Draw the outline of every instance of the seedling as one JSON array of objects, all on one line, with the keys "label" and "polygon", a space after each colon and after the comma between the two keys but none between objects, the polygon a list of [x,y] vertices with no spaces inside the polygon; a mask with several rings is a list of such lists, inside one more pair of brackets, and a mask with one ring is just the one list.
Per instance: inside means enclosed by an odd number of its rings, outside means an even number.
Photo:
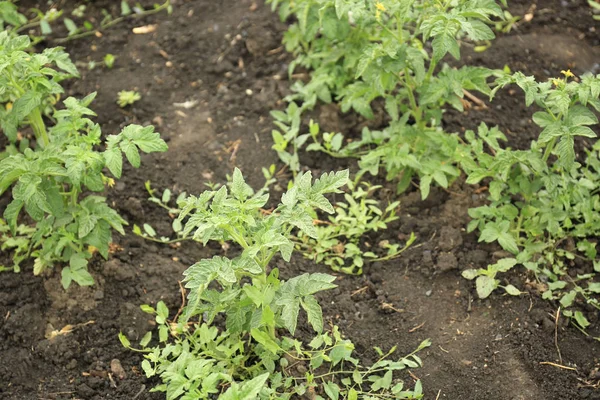
[{"label": "seedling", "polygon": [[504,20],[496,22],[495,27],[496,31],[506,34],[511,32],[513,28],[517,28],[517,23],[523,18],[519,16],[513,16],[508,10],[504,10]]},{"label": "seedling", "polygon": [[[166,392],[167,399],[186,398],[205,398],[221,393],[218,397],[227,399],[244,398],[286,399],[311,393],[344,398],[374,397],[423,398],[420,382],[411,390],[405,390],[403,382],[394,378],[392,371],[421,366],[421,360],[413,353],[397,361],[389,360],[395,348],[386,353],[380,352],[381,359],[367,369],[351,356],[354,348],[350,341],[343,339],[337,327],[325,333],[322,310],[314,294],[335,287],[333,276],[317,273],[300,275],[284,281],[279,278],[279,269],[271,264],[275,256],[290,262],[294,247],[289,235],[296,229],[312,237],[317,237],[312,216],[316,208],[331,214],[334,208],[324,195],[337,192],[348,180],[348,171],[324,174],[313,183],[310,172],[299,175],[294,185],[282,196],[281,203],[269,214],[261,212],[268,200],[268,193],[256,192],[246,184],[240,171],[236,169],[229,185],[194,196],[190,196],[181,202],[182,211],[179,216],[185,232],[206,243],[212,240],[232,242],[241,249],[239,255],[232,259],[219,256],[199,261],[184,272],[186,287],[189,291],[186,305],[179,318],[169,322],[169,311],[164,303],[159,302],[156,309],[145,305],[141,309],[154,315],[157,323],[159,344],[151,348],[152,333],[145,335],[140,344],[145,357],[142,367],[147,377],[158,375],[163,383],[153,390]],[[315,335],[307,346],[294,338],[301,309],[306,313],[306,318]],[[122,333],[119,338],[125,347],[132,348],[128,339]],[[293,367],[299,363],[306,369],[304,373]],[[424,341],[416,351],[429,346],[429,341]],[[292,337],[281,336],[284,330]]]},{"label": "seedling", "polygon": [[138,92],[134,91],[120,91],[118,94],[117,104],[122,108],[124,108],[128,106],[133,104],[141,99],[141,95]]},{"label": "seedling", "polygon": [[105,55],[103,60],[105,65],[108,69],[112,69],[114,65],[115,59],[116,59],[114,55],[109,53]]},{"label": "seedling", "polygon": [[514,286],[510,285],[502,286],[496,276],[499,272],[507,272],[518,263],[515,258],[505,258],[492,265],[488,265],[487,269],[467,269],[462,272],[462,276],[467,279],[471,280],[476,278],[476,287],[478,295],[481,299],[487,298],[493,291],[499,287],[502,287],[509,295],[518,295],[522,293]]}]

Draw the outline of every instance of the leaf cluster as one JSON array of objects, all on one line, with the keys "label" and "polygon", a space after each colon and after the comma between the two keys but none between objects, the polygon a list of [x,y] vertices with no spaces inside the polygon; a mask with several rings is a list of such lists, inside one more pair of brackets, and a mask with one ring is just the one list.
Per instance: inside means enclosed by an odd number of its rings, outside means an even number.
[{"label": "leaf cluster", "polygon": [[[479,230],[479,241],[490,243],[498,242],[503,249],[516,256],[517,261],[545,282],[544,298],[560,300],[563,309],[576,304],[578,299],[595,307],[599,305],[595,290],[594,273],[573,275],[568,272],[575,259],[586,260],[592,264],[595,272],[600,271],[594,242],[589,240],[599,235],[599,218],[600,202],[598,182],[600,178],[599,144],[595,144],[585,152],[587,156],[578,160],[575,148],[576,138],[593,139],[597,134],[590,128],[599,122],[593,110],[600,111],[600,77],[587,74],[576,80],[570,71],[564,71],[564,78],[542,82],[518,73],[499,78],[499,88],[509,84],[517,84],[525,93],[527,106],[535,104],[541,110],[533,113],[533,121],[540,129],[539,137],[533,141],[528,150],[514,150],[500,145],[506,138],[498,128],[489,128],[483,123],[476,133],[470,131],[465,134],[467,145],[457,153],[462,167],[468,175],[467,183],[475,184],[485,180],[489,188],[490,204],[469,210],[472,220],[468,227],[468,232]],[[497,286],[486,278],[485,291],[478,286],[478,292],[485,297]],[[588,324],[581,312],[575,320],[584,329]],[[474,272],[468,271],[469,278],[475,278]],[[564,310],[571,316],[576,315],[570,310]],[[488,266],[488,273],[495,269]]]},{"label": "leaf cluster", "polygon": [[[494,0],[463,0],[441,4],[435,1],[382,1],[378,2],[317,0],[287,1],[272,0],[273,9],[278,8],[282,18],[297,17],[297,22],[291,25],[284,38],[285,47],[297,57],[290,65],[290,75],[298,66],[312,71],[307,83],[297,81],[292,89],[296,92],[286,99],[291,102],[286,112],[277,111],[273,113],[278,129],[273,131],[274,147],[282,161],[293,170],[299,169],[297,152],[311,136],[313,141],[306,150],[319,150],[336,157],[360,157],[361,173],[377,174],[383,167],[389,180],[399,179],[398,191],[405,191],[416,176],[420,179],[422,198],[427,197],[432,182],[447,187],[460,173],[453,163],[456,140],[440,130],[443,108],[447,106],[463,111],[465,91],[474,90],[487,95],[492,93],[487,79],[497,72],[483,68],[439,66],[448,53],[458,59],[460,55],[459,41],[464,37],[476,41],[494,39],[494,33],[489,27],[493,18],[501,19],[504,15]],[[379,133],[363,132],[361,139],[345,146],[343,133],[318,133],[318,125],[311,122],[309,134],[301,134],[300,114],[316,105],[317,101],[339,103],[342,112],[353,110],[369,120],[374,117],[373,104],[382,102],[387,118],[392,122]]]},{"label": "leaf cluster", "polygon": [[30,53],[31,42],[28,36],[18,36],[6,31],[1,31],[0,39],[0,126],[10,142],[16,142],[18,128],[25,125],[31,125],[41,146],[47,143],[42,115],[52,112],[59,97],[64,91],[60,83],[65,79],[79,76],[78,71],[66,52],[60,47],[47,48],[42,53]]},{"label": "leaf cluster", "polygon": [[86,192],[102,192],[107,185],[114,185],[114,180],[104,175],[106,167],[117,179],[122,175],[123,154],[136,169],[140,164],[140,150],[147,153],[167,151],[166,144],[151,126],[128,125],[119,134],[107,136],[105,151],[98,151],[96,147],[102,143],[100,126],[88,117],[96,115],[88,106],[95,97],[94,93],[80,100],[70,97],[64,101],[65,108],[54,112],[53,117],[56,123],[48,129],[48,144],[36,151],[27,148],[23,153],[14,154],[0,161],[0,195],[12,188],[12,200],[4,211],[4,218],[14,236],[19,216],[24,211],[36,224],[36,230],[31,239],[27,253],[35,258],[34,274],[39,274],[57,262],[69,262],[69,266],[62,269],[62,282],[65,289],[73,280],[82,285],[93,284],[93,279],[86,269],[87,261],[95,250],[107,259],[112,228],[124,235],[125,220],[106,204],[105,198],[95,195],[85,195]]},{"label": "leaf cluster", "polygon": [[384,210],[379,208],[379,202],[372,198],[374,193],[382,187],[378,185],[371,185],[365,182],[357,184],[349,184],[350,193],[344,193],[344,201],[338,201],[335,205],[335,213],[328,217],[328,221],[318,221],[316,228],[319,238],[315,239],[299,233],[298,238],[298,246],[306,257],[329,266],[335,271],[340,271],[350,274],[362,274],[362,270],[366,260],[374,261],[392,258],[398,255],[408,247],[410,242],[402,249],[396,244],[382,243],[381,245],[386,251],[386,255],[380,256],[375,253],[376,249],[363,251],[363,242],[367,234],[386,229],[388,224],[398,219],[396,212],[400,204],[398,201],[389,203]]}]

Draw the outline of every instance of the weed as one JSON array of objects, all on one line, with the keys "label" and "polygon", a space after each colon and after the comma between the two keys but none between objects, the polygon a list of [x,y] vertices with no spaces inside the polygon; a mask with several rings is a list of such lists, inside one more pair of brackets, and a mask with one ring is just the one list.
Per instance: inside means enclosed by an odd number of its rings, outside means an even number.
[{"label": "weed", "polygon": [[108,69],[112,69],[114,65],[116,58],[113,54],[108,53],[108,54],[105,55],[103,59],[105,65]]},{"label": "weed", "polygon": [[363,182],[355,187],[353,183],[349,183],[350,193],[344,193],[344,202],[337,201],[334,207],[335,213],[326,221],[319,221],[316,214],[312,217],[317,221],[316,229],[317,239],[300,233],[298,237],[298,246],[302,251],[304,256],[317,262],[326,264],[336,271],[352,274],[361,274],[365,260],[380,261],[393,258],[401,254],[416,239],[413,235],[402,249],[399,245],[386,242],[380,243],[380,247],[387,253],[383,256],[378,256],[375,249],[364,251],[361,247],[368,244],[363,242],[368,233],[386,229],[388,223],[397,220],[396,210],[399,206],[399,202],[391,202],[383,211],[379,207],[379,202],[371,198],[373,193],[382,187]]},{"label": "weed", "polygon": [[138,101],[141,100],[141,96],[138,92],[134,91],[120,91],[118,94],[117,104],[122,108],[124,108],[128,106],[133,104]]}]

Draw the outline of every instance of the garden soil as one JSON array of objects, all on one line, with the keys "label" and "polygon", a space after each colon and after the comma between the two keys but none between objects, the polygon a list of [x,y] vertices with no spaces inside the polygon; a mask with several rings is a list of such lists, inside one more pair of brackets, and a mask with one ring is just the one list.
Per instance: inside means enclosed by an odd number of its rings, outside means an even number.
[{"label": "garden soil", "polygon": [[[373,345],[386,349],[398,345],[398,354],[409,354],[423,339],[430,338],[433,345],[419,354],[425,365],[402,376],[408,384],[421,378],[427,400],[553,400],[600,399],[600,344],[555,317],[557,305],[541,301],[535,284],[521,270],[502,277],[526,292],[515,298],[496,293],[484,301],[477,299],[472,283],[461,278],[461,269],[484,267],[503,255],[497,247],[477,243],[476,236],[465,232],[468,208],[483,203],[486,194],[458,182],[447,191],[436,190],[423,202],[415,190],[401,196],[401,218],[386,231],[364,239],[363,246],[376,246],[382,240],[403,243],[413,231],[419,239],[400,259],[368,265],[361,277],[338,275],[338,288],[322,295],[326,319],[356,343],[357,353],[367,361],[374,359]],[[141,169],[125,168],[124,178],[106,193],[110,202],[131,224],[151,223],[161,235],[171,235],[169,213],[147,201],[146,180],[156,189],[199,194],[208,182],[223,182],[237,165],[255,188],[263,185],[261,168],[278,162],[270,137],[272,126],[268,110],[283,106],[280,100],[290,92],[286,69],[291,59],[280,44],[285,25],[259,0],[176,0],[173,15],[159,14],[137,20],[128,20],[98,36],[69,42],[65,46],[82,70],[82,78],[67,84],[67,95],[82,96],[97,90],[98,97],[93,106],[105,134],[113,134],[128,123],[154,124],[168,142],[169,152],[144,157]],[[162,399],[164,395],[149,391],[158,382],[145,379],[139,368],[141,356],[122,347],[116,336],[121,331],[134,342],[152,328],[152,321],[138,306],[164,300],[173,313],[181,306],[180,274],[195,261],[225,251],[218,247],[187,242],[179,246],[152,243],[130,234],[114,237],[113,251],[108,261],[95,257],[90,265],[97,284],[83,289],[74,285],[65,292],[60,285],[60,267],[45,277],[33,277],[30,264],[20,274],[4,273],[0,277],[0,399],[41,399]],[[476,53],[468,43],[463,46],[464,63],[499,68],[508,67],[544,78],[556,76],[563,70],[600,72],[600,28],[584,1],[519,1],[510,2],[513,15],[530,15],[508,34],[501,35],[486,52]],[[485,108],[474,105],[464,113],[448,112],[444,121],[449,131],[459,132],[476,127],[482,121],[500,126],[507,133],[511,146],[524,148],[537,133],[517,91],[505,90]],[[327,129],[355,133],[368,122],[327,105],[314,112]],[[331,160],[320,154],[307,154],[302,160],[317,174],[331,169],[356,168],[352,163]],[[277,262],[284,276],[328,270],[298,256],[289,263]],[[102,7],[118,15],[118,1],[89,1],[86,16],[100,20]],[[130,108],[120,109],[115,102],[119,90],[138,90],[143,98]],[[277,199],[290,176],[283,170],[271,193]],[[107,52],[117,56],[114,69],[101,68],[101,60]],[[155,25],[154,33],[132,34],[132,27]],[[386,185],[381,200],[394,198],[393,185]],[[0,254],[0,264],[8,261],[10,254]],[[97,61],[96,69],[88,70],[89,61]],[[591,315],[598,336],[598,317]],[[20,6],[33,6],[35,2],[23,0]],[[69,10],[74,3],[58,4]]]}]

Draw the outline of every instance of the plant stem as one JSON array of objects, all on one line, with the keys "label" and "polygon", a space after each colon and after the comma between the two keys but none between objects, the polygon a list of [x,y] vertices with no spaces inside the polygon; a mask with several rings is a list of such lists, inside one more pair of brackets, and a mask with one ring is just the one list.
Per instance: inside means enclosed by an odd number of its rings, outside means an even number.
[{"label": "plant stem", "polygon": [[47,147],[49,144],[49,140],[45,125],[39,107],[37,107],[29,114],[28,118],[31,126],[34,131],[36,138],[41,145],[41,147]]},{"label": "plant stem", "polygon": [[543,161],[546,163],[553,150],[556,143],[557,139],[555,136],[554,138],[552,138],[545,150],[543,157]]},{"label": "plant stem", "polygon": [[409,73],[408,69],[405,69],[404,80],[405,86],[407,90],[410,105],[412,109],[412,113],[415,119],[416,124],[420,129],[425,128],[421,126],[422,124],[422,111],[417,104],[416,100],[411,83],[409,81]]}]

